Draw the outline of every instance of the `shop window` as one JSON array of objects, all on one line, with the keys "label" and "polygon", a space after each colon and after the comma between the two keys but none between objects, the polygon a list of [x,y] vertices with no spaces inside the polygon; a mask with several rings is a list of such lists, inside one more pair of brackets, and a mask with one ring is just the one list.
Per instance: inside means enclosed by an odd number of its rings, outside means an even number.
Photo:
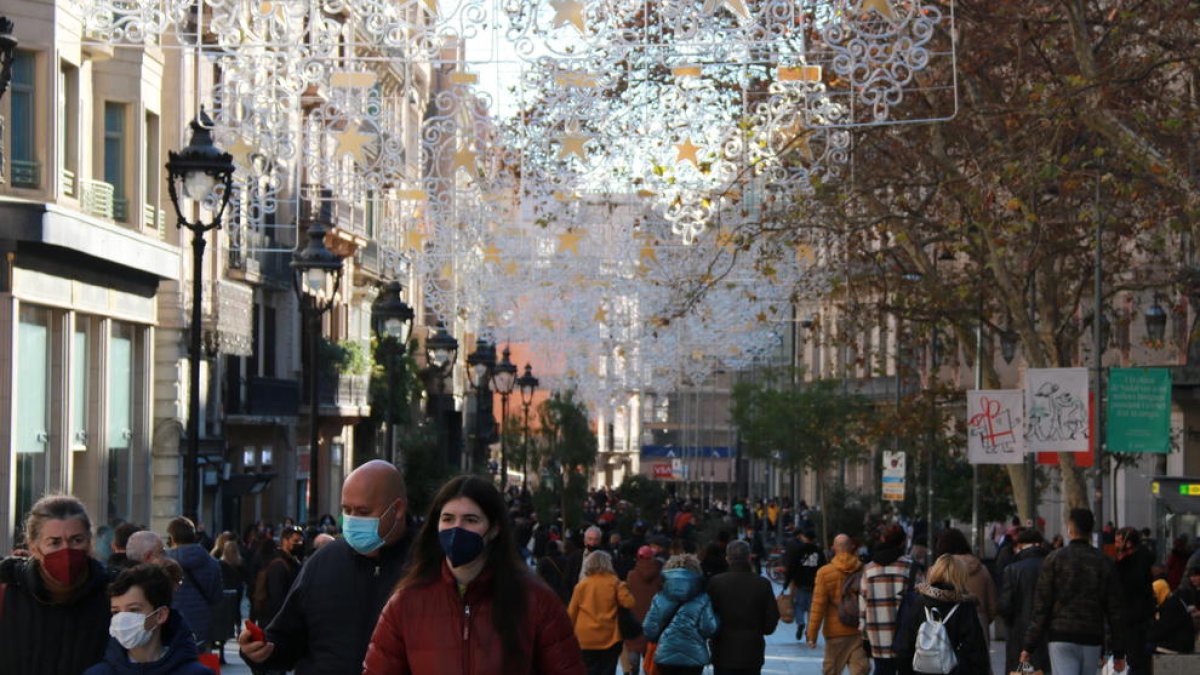
[{"label": "shop window", "polygon": [[109,348],[107,401],[108,405],[107,434],[108,462],[108,521],[130,519],[132,507],[132,462],[134,355],[133,325],[113,321]]},{"label": "shop window", "polygon": [[21,306],[19,314],[17,345],[16,416],[14,434],[14,446],[16,458],[16,501],[14,513],[17,528],[22,526],[21,520],[47,488],[48,475],[47,471],[50,387],[50,313],[48,309],[32,306]]}]

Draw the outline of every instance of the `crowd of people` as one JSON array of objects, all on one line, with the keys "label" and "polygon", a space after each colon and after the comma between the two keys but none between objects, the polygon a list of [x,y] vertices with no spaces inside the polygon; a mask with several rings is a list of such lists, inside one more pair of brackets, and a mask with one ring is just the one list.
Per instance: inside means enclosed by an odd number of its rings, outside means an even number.
[{"label": "crowd of people", "polygon": [[[459,476],[444,484],[424,514],[410,514],[404,478],[389,462],[371,461],[351,472],[341,488],[341,522],[325,516],[306,530],[287,520],[277,528],[261,523],[210,538],[201,525],[181,516],[169,521],[164,536],[126,522],[96,535],[84,504],[70,495],[50,495],[36,502],[23,525],[24,545],[0,564],[0,673],[137,673],[201,675],[223,658],[226,641],[235,639],[241,658],[258,673],[524,674],[607,675],[642,673],[739,675],[762,672],[766,642],[781,620],[795,620],[795,639],[814,649],[824,637],[823,673],[991,673],[991,632],[1006,636],[1005,672],[1093,673],[1104,655],[1117,672],[1150,673],[1153,653],[1192,653],[1200,624],[1200,556],[1178,539],[1161,566],[1141,531],[1104,527],[1101,548],[1092,547],[1093,517],[1084,509],[1070,511],[1063,544],[1048,544],[1038,528],[1013,525],[998,538],[995,560],[980,561],[959,529],[945,528],[927,546],[925,533],[882,522],[864,542],[842,532],[826,548],[815,532],[812,511],[804,503],[670,500],[654,518],[602,488],[587,494],[583,528],[566,528],[558,512],[540,519],[529,493],[516,487],[503,494],[484,476]],[[772,575],[782,584],[784,603],[777,595]]]}]

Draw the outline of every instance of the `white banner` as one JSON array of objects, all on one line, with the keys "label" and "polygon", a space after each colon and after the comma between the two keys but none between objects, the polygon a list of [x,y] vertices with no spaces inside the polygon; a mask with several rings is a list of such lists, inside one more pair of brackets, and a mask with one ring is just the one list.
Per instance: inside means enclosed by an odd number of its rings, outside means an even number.
[{"label": "white banner", "polygon": [[1088,404],[1089,396],[1089,383],[1087,368],[1052,368],[1048,369],[1028,369],[1025,374],[1025,409],[1028,428],[1027,437],[1029,448],[1036,452],[1087,452],[1089,448],[1089,436],[1090,430]]},{"label": "white banner", "polygon": [[1021,463],[1027,450],[1025,435],[1024,390],[972,390],[967,392],[968,460],[971,464],[1012,464]]}]

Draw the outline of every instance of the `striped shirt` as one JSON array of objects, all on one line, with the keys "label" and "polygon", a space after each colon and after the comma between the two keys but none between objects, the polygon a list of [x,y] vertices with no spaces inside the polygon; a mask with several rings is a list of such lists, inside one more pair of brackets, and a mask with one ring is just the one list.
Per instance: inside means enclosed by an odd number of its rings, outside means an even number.
[{"label": "striped shirt", "polygon": [[[876,562],[868,563],[863,569],[859,601],[860,617],[860,630],[870,644],[872,658],[895,658],[894,641],[899,621],[898,613],[902,596],[906,588],[913,560],[908,556],[903,556],[888,565],[881,565]],[[923,581],[923,574],[918,573],[914,579],[914,585]]]}]

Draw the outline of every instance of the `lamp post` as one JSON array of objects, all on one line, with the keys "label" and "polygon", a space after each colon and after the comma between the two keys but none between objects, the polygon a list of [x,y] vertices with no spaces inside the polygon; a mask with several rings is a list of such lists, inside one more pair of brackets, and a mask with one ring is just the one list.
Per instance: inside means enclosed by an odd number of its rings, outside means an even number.
[{"label": "lamp post", "polygon": [[373,330],[385,356],[388,379],[387,409],[385,417],[387,425],[386,444],[389,461],[396,465],[398,459],[395,443],[396,409],[395,395],[399,387],[399,377],[415,311],[401,298],[402,284],[395,280],[387,283],[372,304],[372,316]]},{"label": "lamp post", "polygon": [[468,355],[467,360],[470,384],[476,396],[476,409],[475,422],[473,426],[474,438],[472,445],[472,464],[469,468],[475,471],[474,462],[486,463],[483,417],[483,401],[485,394],[490,393],[489,384],[496,361],[494,346],[481,336],[476,342],[475,351]]},{"label": "lamp post", "polygon": [[343,271],[342,259],[325,245],[326,225],[331,219],[329,202],[324,202],[321,207],[318,219],[309,221],[307,225],[308,245],[294,254],[292,262],[294,288],[301,306],[302,315],[309,329],[309,403],[310,407],[309,476],[309,489],[308,502],[309,518],[319,517],[320,487],[319,383],[320,379],[319,342],[321,335],[321,317],[334,306]]},{"label": "lamp post", "polygon": [[1147,336],[1150,342],[1157,344],[1161,344],[1165,337],[1168,318],[1167,313],[1160,303],[1160,294],[1155,292],[1153,304],[1145,310],[1144,315],[1147,332]]},{"label": "lamp post", "polygon": [[505,433],[505,426],[508,415],[508,399],[514,388],[517,377],[517,366],[510,361],[511,352],[507,345],[502,353],[502,358],[494,367],[492,375],[492,386],[494,391],[500,394],[502,406],[500,426],[501,452],[501,476],[500,483],[502,492],[507,489],[507,438]]},{"label": "lamp post", "polygon": [[11,20],[4,16],[0,16],[0,98],[5,93],[10,82],[12,65],[15,58],[15,51],[18,41],[13,34],[14,24]]},{"label": "lamp post", "polygon": [[531,365],[527,363],[524,368],[524,374],[516,380],[516,384],[519,389],[523,408],[523,476],[522,485],[523,491],[527,491],[528,487],[529,453],[529,413],[534,393],[539,385],[539,381],[532,373]]},{"label": "lamp post", "polygon": [[[179,152],[170,151],[167,165],[169,195],[177,215],[177,226],[192,231],[192,282],[191,331],[189,349],[189,386],[188,443],[185,460],[183,513],[198,517],[198,472],[200,412],[200,371],[202,328],[201,323],[201,309],[203,261],[207,232],[220,227],[222,217],[231,197],[234,168],[232,155],[215,147],[211,132],[213,123],[202,108],[197,118],[191,122],[192,137],[188,145]],[[188,219],[181,204],[181,195],[195,202],[203,202],[218,184],[222,186],[210,221]],[[12,59],[7,59],[4,65],[5,75],[2,79],[7,83],[7,71]]]},{"label": "lamp post", "polygon": [[457,358],[459,345],[457,341],[446,329],[444,323],[439,321],[436,332],[426,340],[425,347],[427,368],[426,372],[436,390],[431,396],[439,453],[439,463],[449,456],[448,439],[445,428],[442,403],[444,396],[443,390],[445,377],[450,373]]}]

